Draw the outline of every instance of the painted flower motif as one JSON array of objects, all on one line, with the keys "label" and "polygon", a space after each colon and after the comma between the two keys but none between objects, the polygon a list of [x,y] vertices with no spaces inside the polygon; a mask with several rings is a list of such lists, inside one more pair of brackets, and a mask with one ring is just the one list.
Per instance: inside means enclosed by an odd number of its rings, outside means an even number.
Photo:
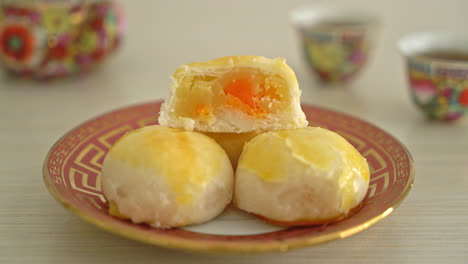
[{"label": "painted flower motif", "polygon": [[437,103],[440,105],[448,105],[448,101],[446,97],[440,96],[437,98]]},{"label": "painted flower motif", "polygon": [[316,67],[322,71],[330,72],[337,71],[340,69],[346,56],[345,51],[341,45],[337,43],[309,43],[308,46],[308,53],[312,62]]},{"label": "painted flower motif", "polygon": [[413,90],[413,95],[416,101],[429,116],[435,119],[452,122],[462,118],[465,112],[468,112],[468,89],[464,90],[460,90],[460,84],[468,88],[465,83],[457,79],[446,78],[435,82],[436,77],[429,79],[429,76],[423,79],[410,79],[410,84]]},{"label": "painted flower motif", "polygon": [[43,56],[44,40],[45,33],[40,28],[35,25],[31,24],[27,18],[19,18],[3,17],[5,18],[0,25],[0,59],[4,62],[7,67],[16,72],[32,70],[39,65]]},{"label": "painted flower motif", "polygon": [[2,54],[7,57],[13,60],[18,61],[26,61],[31,57],[36,46],[36,41],[32,33],[29,28],[23,25],[19,24],[12,24],[3,28],[3,29],[0,33],[0,42]]},{"label": "painted flower motif", "polygon": [[314,41],[306,42],[305,48],[308,60],[322,81],[329,82],[337,82],[344,83],[348,82],[355,77],[357,73],[365,63],[367,58],[367,42],[364,38],[364,36],[357,38],[346,36],[342,36],[342,39],[331,38],[329,41]]},{"label": "painted flower motif", "polygon": [[42,17],[42,23],[46,29],[49,34],[60,34],[68,31],[71,29],[71,25],[70,16],[65,9],[62,9],[59,8],[55,9],[50,9],[45,12]]},{"label": "painted flower motif", "polygon": [[70,42],[70,37],[67,35],[60,35],[62,36],[54,37],[50,37],[48,41],[48,44],[49,48],[47,52],[46,57],[48,60],[64,59],[71,53]]},{"label": "painted flower motif", "polygon": [[6,69],[20,75],[46,79],[61,76],[88,71],[105,58],[119,45],[123,33],[125,20],[117,5],[109,1],[93,1],[87,4],[79,2],[58,7],[50,6],[43,8],[37,8],[37,6],[26,7],[20,7],[12,5],[0,5],[0,59],[4,62]]},{"label": "painted flower motif", "polygon": [[96,16],[101,17],[105,16],[107,11],[108,11],[111,5],[109,2],[104,2],[100,4],[95,6],[94,11],[96,15]]},{"label": "painted flower motif", "polygon": [[29,16],[31,23],[38,24],[40,23],[41,18],[40,13],[36,12],[31,12],[29,15]]},{"label": "painted flower motif", "polygon": [[99,45],[99,35],[98,33],[94,31],[89,29],[85,29],[80,35],[78,38],[76,45],[77,52],[82,53],[90,54],[91,53],[97,49]]},{"label": "painted flower motif", "polygon": [[104,29],[104,21],[103,17],[99,16],[100,17],[97,17],[90,22],[90,26],[92,30],[96,31],[100,31]]},{"label": "painted flower motif", "polygon": [[428,103],[437,96],[437,87],[433,84],[431,80],[425,79],[420,80],[416,79],[410,79],[410,85],[413,91],[414,97],[417,103],[422,104],[424,105]]},{"label": "painted flower motif", "polygon": [[81,23],[82,23],[85,18],[85,14],[88,10],[86,5],[78,4],[77,4],[70,9],[70,20],[72,24],[77,25]]},{"label": "painted flower motif", "polygon": [[426,110],[429,115],[430,116],[436,119],[443,119],[448,113],[449,115],[449,106],[446,104],[438,104],[436,100],[431,107],[432,108],[427,108]]},{"label": "painted flower motif", "polygon": [[107,51],[104,49],[100,48],[96,50],[91,54],[92,59],[95,61],[99,61],[103,59],[107,54]]},{"label": "painted flower motif", "polygon": [[468,107],[468,86],[460,95],[458,99],[459,104],[464,107]]},{"label": "painted flower motif", "polygon": [[442,96],[446,98],[451,98],[453,93],[453,91],[450,87],[446,87],[442,89],[440,93],[441,95]]}]

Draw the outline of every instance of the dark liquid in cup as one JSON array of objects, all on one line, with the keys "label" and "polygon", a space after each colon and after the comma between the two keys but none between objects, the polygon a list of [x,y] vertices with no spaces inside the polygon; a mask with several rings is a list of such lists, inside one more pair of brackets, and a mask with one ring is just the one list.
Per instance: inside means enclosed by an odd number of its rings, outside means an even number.
[{"label": "dark liquid in cup", "polygon": [[433,51],[431,52],[421,53],[417,55],[419,56],[431,59],[439,60],[458,61],[467,61],[468,63],[468,53],[465,53],[457,51]]}]

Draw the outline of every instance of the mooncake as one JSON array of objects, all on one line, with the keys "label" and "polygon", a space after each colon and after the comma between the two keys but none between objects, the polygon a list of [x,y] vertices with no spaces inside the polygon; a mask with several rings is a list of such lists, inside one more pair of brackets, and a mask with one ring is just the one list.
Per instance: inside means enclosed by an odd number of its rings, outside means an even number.
[{"label": "mooncake", "polygon": [[228,157],[222,148],[212,139],[200,133],[155,125],[142,128],[128,133],[118,140],[110,150],[105,159],[103,165],[101,179],[103,192],[109,203],[109,213],[114,216],[130,220],[135,223],[144,223],[161,228],[178,227],[206,222],[221,213],[232,198],[234,178],[232,167]]},{"label": "mooncake", "polygon": [[324,224],[340,220],[349,215],[354,209],[358,208],[367,191],[369,183],[369,168],[366,160],[349,142],[339,135],[331,131],[316,127],[300,128],[302,129],[273,131],[264,133],[250,140],[245,146],[238,163],[235,178],[235,187],[234,202],[240,208],[274,224],[289,226]]}]

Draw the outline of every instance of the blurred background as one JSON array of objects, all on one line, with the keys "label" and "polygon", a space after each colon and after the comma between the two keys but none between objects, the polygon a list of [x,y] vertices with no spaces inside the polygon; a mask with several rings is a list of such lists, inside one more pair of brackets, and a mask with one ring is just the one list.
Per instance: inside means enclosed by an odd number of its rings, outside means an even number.
[{"label": "blurred background", "polygon": [[[373,111],[367,111],[374,107],[379,98],[385,98],[388,109],[405,108],[401,113],[417,119],[421,118],[420,114],[410,102],[406,85],[403,60],[396,47],[396,41],[405,33],[428,30],[449,30],[464,33],[467,22],[468,1],[461,0],[443,1],[426,1],[422,0],[406,1],[374,1],[370,0],[314,1],[293,0],[285,1],[250,1],[246,0],[228,1],[141,1],[121,0],[128,22],[128,30],[122,47],[104,66],[84,78],[38,83],[2,77],[1,85],[0,110],[4,113],[14,105],[24,107],[32,117],[29,122],[43,119],[44,115],[54,121],[54,115],[69,115],[71,119],[60,127],[70,127],[94,115],[123,105],[162,98],[166,95],[170,81],[169,77],[178,65],[230,55],[262,55],[268,57],[284,57],[296,73],[303,92],[303,101],[322,105],[360,115],[365,112],[371,121],[382,121],[386,116],[373,117]],[[382,22],[375,47],[369,63],[350,89],[336,89],[332,91],[321,89],[301,57],[297,33],[288,21],[288,11],[295,7],[324,3],[366,10],[378,15]],[[41,110],[48,109],[51,102],[66,102],[71,106],[58,112]],[[341,104],[354,99],[355,103],[347,104],[346,109],[340,108]],[[30,94],[35,100],[25,97],[25,93]]]},{"label": "blurred background", "polygon": [[[240,0],[236,1],[150,1],[138,4],[132,1],[122,1],[127,11],[129,23],[128,40],[112,66],[115,70],[126,65],[131,68],[125,80],[129,86],[151,92],[145,96],[154,97],[154,91],[167,88],[169,82],[168,78],[177,66],[190,62],[210,59],[222,56],[242,54],[251,55],[262,55],[268,57],[285,57],[300,79],[300,85],[306,94],[317,86],[312,81],[310,72],[303,62],[298,46],[298,36],[288,20],[288,11],[295,7],[314,4],[330,4],[367,10],[378,15],[382,22],[375,51],[368,66],[355,84],[356,92],[360,90],[371,96],[384,93],[400,96],[405,100],[406,87],[403,63],[396,47],[396,41],[404,34],[416,31],[435,30],[454,30],[462,33],[466,30],[459,26],[468,23],[468,18],[465,14],[468,9],[468,2],[463,0],[455,1],[374,1],[370,0],[314,1],[255,1]],[[154,85],[151,90],[145,89],[148,84]],[[313,100],[313,96],[304,98]],[[400,91],[395,93],[388,89]]]},{"label": "blurred background", "polygon": [[[396,41],[405,33],[428,30],[445,30],[464,32],[467,21],[468,2],[463,0],[441,1],[426,1],[422,0],[402,1],[343,0],[339,1],[249,1],[245,0],[229,1],[138,1],[122,0],[128,21],[128,32],[120,52],[103,68],[79,82],[46,83],[38,86],[61,86],[60,95],[69,87],[70,96],[86,96],[84,89],[102,90],[108,95],[106,89],[116,91],[106,99],[120,105],[119,101],[124,98],[130,103],[145,100],[151,100],[165,95],[169,82],[169,77],[177,66],[190,62],[211,59],[221,56],[241,54],[262,55],[268,57],[284,57],[297,73],[302,88],[306,94],[314,88],[310,71],[303,65],[298,48],[297,34],[288,21],[288,11],[295,7],[319,3],[334,4],[346,7],[352,7],[371,11],[381,18],[382,23],[378,37],[376,48],[369,64],[359,80],[355,81],[356,92],[363,90],[363,96],[375,96],[382,93],[402,97],[398,99],[407,100],[403,64],[396,48]],[[33,86],[12,80],[0,84],[15,87],[7,97],[16,95],[20,86]],[[48,92],[46,96],[53,96],[54,92]],[[306,101],[314,98],[306,96]],[[70,88],[79,85],[80,89]],[[90,101],[89,105],[97,105]],[[400,90],[395,94],[394,89]]]}]

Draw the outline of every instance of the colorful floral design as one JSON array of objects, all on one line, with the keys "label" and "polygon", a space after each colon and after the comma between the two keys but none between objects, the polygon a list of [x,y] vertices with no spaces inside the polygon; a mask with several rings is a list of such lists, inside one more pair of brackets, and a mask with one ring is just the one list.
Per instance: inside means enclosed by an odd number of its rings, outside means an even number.
[{"label": "colorful floral design", "polygon": [[83,1],[77,4],[50,4],[42,6],[28,5],[23,6],[15,5],[0,4],[0,16],[4,17],[0,27],[0,59],[9,71],[20,75],[31,76],[38,78],[50,78],[88,71],[97,65],[119,46],[123,35],[125,22],[120,8],[112,1],[99,1],[93,2]]},{"label": "colorful floral design", "polygon": [[41,21],[43,25],[49,34],[60,34],[69,31],[71,28],[71,17],[67,10],[62,8],[52,8],[54,9],[49,9],[45,11],[42,17],[42,21]]},{"label": "colorful floral design", "polygon": [[48,40],[48,46],[49,48],[47,52],[46,51],[46,56],[47,60],[61,60],[67,58],[68,54],[70,54],[72,48],[70,44],[71,41],[69,36],[65,35],[61,35],[63,36],[55,37],[51,36]]},{"label": "colorful floral design", "polygon": [[[434,65],[427,62],[409,61],[409,81],[413,100],[430,118],[435,119],[449,121],[454,121],[460,119],[466,113],[468,113],[468,76],[452,76],[446,73],[452,72],[457,73],[460,66],[456,65],[452,67]],[[439,74],[441,71],[444,75]]]},{"label": "colorful floral design", "polygon": [[468,87],[466,87],[464,91],[461,94],[460,92],[459,100],[458,98],[460,105],[461,105],[465,107],[468,107]]},{"label": "colorful floral design", "polygon": [[34,48],[36,44],[33,36],[29,28],[19,24],[12,24],[3,28],[3,29],[0,33],[0,40],[2,53],[10,59],[20,61],[24,61],[31,57]]},{"label": "colorful floral design", "polygon": [[40,29],[30,24],[24,19],[4,19],[0,27],[0,60],[6,63],[9,68],[19,71],[26,71],[38,65],[40,59],[40,55],[38,52],[42,46],[42,41],[44,36]]},{"label": "colorful floral design", "polygon": [[316,67],[322,71],[329,72],[333,72],[339,70],[344,59],[346,55],[340,44],[332,42],[333,43],[317,43],[307,46],[308,50],[309,57],[313,62]]},{"label": "colorful floral design", "polygon": [[0,10],[3,10],[3,15],[4,19],[11,19],[9,18],[18,19],[22,19],[33,25],[39,24],[40,20],[40,14],[38,10],[17,6],[16,5],[10,6],[5,4],[2,6],[0,6]]},{"label": "colorful floral design", "polygon": [[417,104],[421,104],[422,105],[426,104],[430,101],[436,96],[437,96],[437,87],[429,80],[424,80],[412,79],[411,81],[410,79],[410,84],[413,90],[414,96],[414,98]]},{"label": "colorful floral design", "polygon": [[[355,75],[363,66],[367,58],[369,43],[364,34],[350,35],[352,36],[344,34],[335,36],[333,32],[322,32],[321,35],[317,34],[311,34],[305,37],[305,52],[307,55],[307,59],[319,77],[321,81],[326,82],[341,83],[345,83],[352,79]],[[325,38],[324,34],[330,35]]]},{"label": "colorful floral design", "polygon": [[99,46],[99,36],[98,32],[95,31],[89,28],[90,29],[85,29],[79,36],[77,39],[76,44],[76,48],[78,53],[89,54],[96,50]]}]

